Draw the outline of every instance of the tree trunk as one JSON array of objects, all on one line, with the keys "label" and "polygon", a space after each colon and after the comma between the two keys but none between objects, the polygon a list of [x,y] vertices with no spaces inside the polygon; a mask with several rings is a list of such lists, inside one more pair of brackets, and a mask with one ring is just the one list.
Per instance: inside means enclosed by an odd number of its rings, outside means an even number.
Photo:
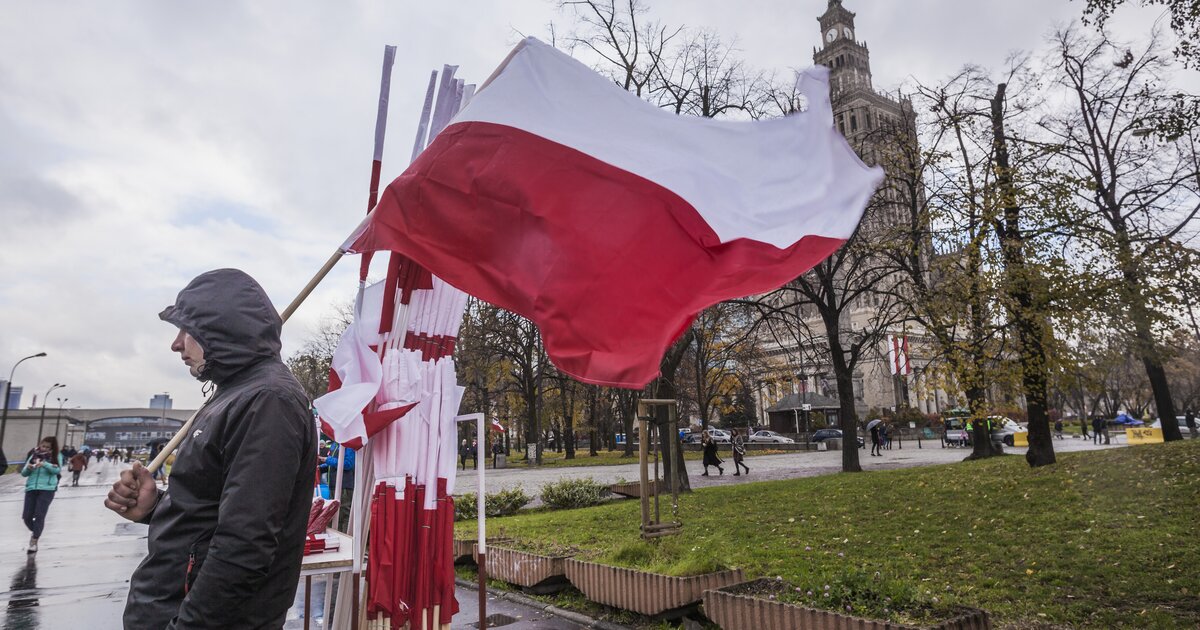
[{"label": "tree trunk", "polygon": [[[666,408],[657,408],[655,414],[655,422],[659,436],[659,447],[662,457],[664,480],[670,480],[673,468],[679,470],[678,479],[680,492],[690,492],[691,488],[682,448],[679,444],[679,434],[677,426],[671,424],[669,420],[670,416]],[[689,329],[665,354],[660,367],[660,376],[650,387],[656,398],[676,399],[678,393],[674,383],[675,374],[686,349],[694,341],[694,329]],[[675,440],[677,446],[674,461],[670,456],[671,440]]]},{"label": "tree trunk", "polygon": [[839,400],[839,427],[843,433],[842,454],[842,472],[862,472],[857,443],[858,421],[854,403],[853,378],[851,370],[846,361],[840,337],[837,313],[823,313],[822,319],[826,331]]},{"label": "tree trunk", "polygon": [[1013,313],[1018,340],[1020,361],[1028,415],[1029,447],[1025,458],[1031,467],[1053,464],[1056,460],[1047,410],[1048,389],[1047,366],[1044,338],[1046,332],[1043,318],[1045,311],[1042,296],[1034,294],[1032,273],[1026,264],[1024,236],[1020,224],[1020,207],[1011,172],[1004,129],[1003,107],[1006,84],[1000,83],[991,104],[991,117],[999,193],[1003,201],[1004,216],[997,225],[1007,275],[1006,290],[1017,306]]},{"label": "tree trunk", "polygon": [[632,457],[634,453],[633,448],[634,418],[636,411],[633,407],[634,404],[633,400],[626,400],[626,396],[622,395],[619,399],[621,411],[625,441],[624,446],[623,457]]},{"label": "tree trunk", "polygon": [[1129,248],[1127,232],[1118,227],[1118,245],[1121,249],[1118,259],[1123,268],[1123,277],[1126,281],[1125,289],[1135,330],[1135,349],[1141,360],[1145,369],[1153,395],[1157,413],[1160,419],[1164,441],[1170,441],[1183,439],[1179,428],[1170,387],[1150,323],[1151,318],[1142,295],[1141,287],[1146,283],[1136,266],[1137,262],[1127,253]]},{"label": "tree trunk", "polygon": [[530,446],[534,447],[533,465],[540,465],[542,461],[543,440],[540,419],[541,398],[537,382],[532,376],[527,375],[524,394],[526,413],[526,425],[524,453],[527,460]]},{"label": "tree trunk", "polygon": [[590,427],[589,436],[589,455],[593,457],[598,456],[597,443],[597,421],[596,388],[593,386],[588,386],[587,390],[588,394],[588,426]]}]

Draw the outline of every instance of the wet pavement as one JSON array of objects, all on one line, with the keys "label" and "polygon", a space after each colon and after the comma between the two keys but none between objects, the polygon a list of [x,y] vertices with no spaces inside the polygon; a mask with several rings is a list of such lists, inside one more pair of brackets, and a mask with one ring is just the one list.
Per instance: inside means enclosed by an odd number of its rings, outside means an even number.
[{"label": "wet pavement", "polygon": [[[147,526],[130,523],[104,508],[103,499],[124,464],[106,462],[92,465],[82,475],[79,487],[71,487],[68,473],[50,506],[38,553],[26,554],[29,534],[21,520],[25,480],[18,475],[0,475],[0,607],[3,613],[1,629],[18,630],[78,628],[119,629],[130,576],[146,552]],[[489,597],[489,615],[498,614],[515,621],[502,627],[508,630],[571,630],[582,627],[533,608]],[[453,628],[477,628],[477,591],[459,588],[457,594],[462,610],[454,619]],[[324,598],[324,580],[314,579],[312,628],[322,628],[320,606]],[[297,592],[298,605],[291,610],[286,628],[303,628],[303,585]]]}]

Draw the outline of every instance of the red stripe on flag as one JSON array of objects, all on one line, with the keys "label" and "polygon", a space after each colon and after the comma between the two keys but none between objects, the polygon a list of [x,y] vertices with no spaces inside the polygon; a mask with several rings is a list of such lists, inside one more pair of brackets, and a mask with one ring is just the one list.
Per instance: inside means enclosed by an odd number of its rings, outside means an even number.
[{"label": "red stripe on flag", "polygon": [[398,250],[461,290],[532,319],[540,327],[549,355],[564,372],[588,383],[639,388],[656,376],[662,353],[690,324],[698,312],[719,301],[775,289],[811,268],[843,244],[843,239],[812,235],[785,249],[745,238],[723,243],[693,207],[675,193],[647,179],[598,160],[582,152],[512,127],[482,122],[464,122],[447,127],[406,172],[386,188],[369,225],[352,246],[355,251]]}]

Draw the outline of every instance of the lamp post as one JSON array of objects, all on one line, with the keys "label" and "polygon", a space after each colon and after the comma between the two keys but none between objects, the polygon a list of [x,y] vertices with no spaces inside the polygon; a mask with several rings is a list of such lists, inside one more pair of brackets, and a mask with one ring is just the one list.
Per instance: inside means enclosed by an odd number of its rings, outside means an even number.
[{"label": "lamp post", "polygon": [[6,384],[2,404],[2,411],[0,411],[0,450],[2,450],[6,428],[8,412],[8,401],[16,368],[24,361],[33,358],[46,357],[47,353],[42,352],[22,358],[16,363],[10,371],[9,379]]},{"label": "lamp post", "polygon": [[65,387],[65,384],[55,383],[47,391],[42,400],[38,431],[37,432],[36,438],[40,441],[42,437],[42,433],[44,426],[46,402],[51,392],[52,392],[56,389]]},{"label": "lamp post", "polygon": [[56,416],[56,421],[55,436],[57,440],[57,438],[60,427],[61,421],[61,415],[63,407],[70,398],[55,398],[59,403],[59,407]]}]

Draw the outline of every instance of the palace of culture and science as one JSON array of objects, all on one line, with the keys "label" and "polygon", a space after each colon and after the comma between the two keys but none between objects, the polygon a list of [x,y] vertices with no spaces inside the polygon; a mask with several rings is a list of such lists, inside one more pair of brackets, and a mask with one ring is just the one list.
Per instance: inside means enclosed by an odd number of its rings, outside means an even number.
[{"label": "palace of culture and science", "polygon": [[[814,63],[829,67],[831,92],[837,128],[868,163],[873,163],[870,134],[882,125],[916,125],[910,101],[880,93],[873,88],[869,50],[855,29],[855,14],[844,7],[841,0],[830,0],[826,12],[818,18],[821,43],[814,51]],[[755,391],[758,422],[782,433],[803,431],[800,409],[823,412],[831,423],[836,419],[838,406],[837,389],[823,338],[797,340],[797,334],[790,337],[777,336],[765,341],[769,367],[758,375]],[[930,360],[923,348],[929,347],[926,339],[919,332],[899,327],[889,333],[907,340],[908,348],[907,374],[894,375],[889,358],[889,336],[879,342],[877,349],[866,349],[853,374],[856,407],[860,420],[870,408],[887,409],[909,406],[923,413],[935,413],[951,406],[947,395],[923,377]],[[889,221],[899,217],[897,208],[888,209],[887,183],[877,191],[870,218],[864,218],[863,230],[871,230],[871,221]],[[843,326],[860,329],[873,316],[872,304],[868,300],[853,306],[843,316]]]}]

